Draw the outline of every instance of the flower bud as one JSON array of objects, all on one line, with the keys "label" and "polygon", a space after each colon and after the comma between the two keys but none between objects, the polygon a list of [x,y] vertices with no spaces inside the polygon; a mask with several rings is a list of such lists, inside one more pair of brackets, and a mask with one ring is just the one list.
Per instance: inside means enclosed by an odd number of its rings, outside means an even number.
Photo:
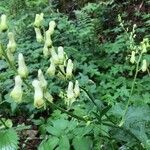
[{"label": "flower bud", "polygon": [[1,16],[0,29],[1,32],[5,32],[8,28],[7,23],[7,16],[4,14],[2,15]]},{"label": "flower bud", "polygon": [[75,84],[74,91],[76,99],[80,94],[80,92],[79,83],[76,79]]},{"label": "flower bud", "polygon": [[55,65],[58,65],[59,63],[59,58],[54,48],[52,48],[51,51],[52,59]]},{"label": "flower bud", "polygon": [[38,78],[42,88],[45,89],[47,88],[47,81],[46,81],[42,71],[40,68],[38,71]]},{"label": "flower bud", "polygon": [[10,95],[14,100],[16,103],[20,103],[22,100],[22,96],[23,92],[22,87],[22,80],[20,76],[18,74],[15,78],[15,85],[12,91],[11,91]]},{"label": "flower bud", "polygon": [[69,59],[67,65],[66,72],[66,76],[67,78],[71,78],[72,77],[73,65],[72,61],[73,60]]},{"label": "flower bud", "polygon": [[130,61],[133,65],[135,61],[135,51],[132,51],[132,52],[131,56]]},{"label": "flower bud", "polygon": [[28,73],[28,69],[25,63],[24,58],[22,53],[19,53],[18,58],[18,73],[22,78],[26,78],[27,77],[29,72]]},{"label": "flower bud", "polygon": [[53,102],[53,98],[51,94],[48,92],[47,91],[44,95],[44,96],[46,99],[47,100],[52,103]]},{"label": "flower bud", "polygon": [[34,105],[36,108],[40,108],[44,106],[45,102],[44,103],[43,92],[40,82],[41,81],[35,80],[32,82],[32,84],[34,88],[34,92],[35,90],[34,95]]},{"label": "flower bud", "polygon": [[42,31],[38,28],[33,28],[35,29],[36,37],[37,42],[42,43],[43,42],[43,38],[41,32]]},{"label": "flower bud", "polygon": [[145,72],[147,69],[147,63],[145,58],[142,63],[142,67],[141,68],[142,72]]},{"label": "flower bud", "polygon": [[34,23],[34,27],[38,28],[43,25],[42,24],[42,23],[44,15],[43,13],[39,14],[36,14]]},{"label": "flower bud", "polygon": [[61,47],[58,47],[58,52],[59,64],[63,64],[64,62],[65,57],[64,56],[64,51],[63,47],[59,46]]},{"label": "flower bud", "polygon": [[9,32],[8,35],[9,43],[7,45],[7,49],[13,53],[14,52],[15,52],[17,46],[15,41],[14,34],[11,32]]},{"label": "flower bud", "polygon": [[47,74],[50,76],[54,76],[56,71],[56,68],[54,63],[52,59],[49,61],[51,62],[50,66],[47,70]]},{"label": "flower bud", "polygon": [[54,28],[55,30],[56,25],[55,21],[50,21],[49,24],[49,29],[48,29],[50,33],[51,36],[54,32]]},{"label": "flower bud", "polygon": [[49,48],[52,46],[52,42],[49,30],[48,29],[45,33],[45,45]]}]

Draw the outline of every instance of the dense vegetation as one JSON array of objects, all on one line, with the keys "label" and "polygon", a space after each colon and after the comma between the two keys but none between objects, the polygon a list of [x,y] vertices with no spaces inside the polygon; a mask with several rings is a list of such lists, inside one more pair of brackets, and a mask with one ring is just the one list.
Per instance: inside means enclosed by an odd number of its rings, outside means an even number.
[{"label": "dense vegetation", "polygon": [[121,0],[6,0],[0,0],[0,13],[1,17],[0,26],[0,150],[32,149],[45,150],[116,150],[150,150],[150,72],[149,68],[150,60],[150,25],[149,0],[129,0],[125,1]]}]

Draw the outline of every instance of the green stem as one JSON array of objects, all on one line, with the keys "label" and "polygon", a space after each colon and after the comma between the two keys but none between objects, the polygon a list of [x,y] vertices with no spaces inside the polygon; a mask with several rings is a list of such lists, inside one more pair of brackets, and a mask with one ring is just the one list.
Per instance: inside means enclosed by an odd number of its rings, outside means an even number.
[{"label": "green stem", "polygon": [[139,67],[142,56],[143,53],[141,51],[139,58],[137,62],[136,69],[136,70],[132,84],[131,90],[130,93],[129,98],[125,107],[125,110],[123,114],[122,119],[119,125],[120,126],[122,126],[124,124],[125,120],[125,116],[128,110],[131,100],[132,95],[133,93],[136,81],[139,69]]},{"label": "green stem", "polygon": [[50,106],[59,110],[64,113],[68,114],[70,116],[77,119],[78,120],[86,122],[90,120],[87,120],[82,117],[76,115],[68,111],[67,111],[61,107],[60,107],[57,105],[49,101],[45,98],[50,104]]}]

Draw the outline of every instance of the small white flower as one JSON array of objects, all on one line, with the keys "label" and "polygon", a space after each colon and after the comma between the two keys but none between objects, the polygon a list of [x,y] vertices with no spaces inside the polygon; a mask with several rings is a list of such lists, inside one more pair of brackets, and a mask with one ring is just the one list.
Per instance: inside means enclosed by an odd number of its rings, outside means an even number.
[{"label": "small white flower", "polygon": [[52,48],[51,51],[52,59],[55,65],[58,65],[59,63],[59,58],[54,48]]},{"label": "small white flower", "polygon": [[55,30],[56,25],[55,21],[50,21],[49,24],[49,28],[48,30],[50,33],[51,36],[54,32],[54,28]]},{"label": "small white flower", "polygon": [[54,76],[56,71],[56,68],[54,63],[52,59],[51,58],[50,63],[51,61],[50,66],[47,70],[47,74],[50,76]]},{"label": "small white flower", "polygon": [[75,100],[75,96],[73,86],[73,82],[70,81],[68,85],[67,94],[67,101],[66,102],[69,107]]},{"label": "small white flower", "polygon": [[131,56],[130,61],[132,64],[135,63],[135,51],[132,51],[132,52]]},{"label": "small white flower", "polygon": [[14,34],[11,32],[9,32],[8,35],[9,43],[7,45],[7,50],[12,51],[10,52],[15,52],[17,45],[15,41]]},{"label": "small white flower", "polygon": [[76,79],[75,84],[74,91],[76,99],[80,94],[80,92],[79,83]]},{"label": "small white flower", "polygon": [[44,101],[43,94],[43,90],[41,86],[40,81],[36,80],[35,79],[32,83],[32,84],[34,88],[34,92],[35,90],[34,95],[34,105],[36,108],[40,108],[44,106],[45,102]]},{"label": "small white flower", "polygon": [[10,62],[14,62],[14,57],[11,51],[9,50],[7,50],[7,56]]},{"label": "small white flower", "polygon": [[24,58],[22,53],[19,53],[18,58],[18,73],[22,78],[26,78],[27,77],[29,72],[28,73],[28,69],[25,63]]},{"label": "small white flower", "polygon": [[46,46],[48,45],[44,45],[43,50],[43,54],[46,59],[50,54],[50,51],[48,47]]},{"label": "small white flower", "polygon": [[142,72],[145,72],[147,69],[147,63],[145,58],[142,62],[142,67],[141,68]]},{"label": "small white flower", "polygon": [[43,25],[42,24],[42,23],[44,15],[43,13],[39,14],[36,14],[34,24],[35,27],[38,28]]},{"label": "small white flower", "polygon": [[65,55],[64,50],[62,46],[61,46],[59,47],[58,48],[58,53],[59,63],[62,64],[64,63],[65,56],[63,55]]},{"label": "small white flower", "polygon": [[22,96],[23,92],[22,87],[22,80],[20,76],[18,74],[15,78],[15,85],[12,91],[11,91],[10,95],[14,100],[16,103],[20,103],[22,100]]},{"label": "small white flower", "polygon": [[1,17],[0,27],[0,31],[4,32],[8,29],[7,22],[7,16],[4,14],[2,14]]},{"label": "small white flower", "polygon": [[52,103],[53,102],[53,98],[51,94],[48,92],[47,91],[44,95],[44,96],[46,99],[47,100]]},{"label": "small white flower", "polygon": [[47,88],[47,81],[46,81],[42,71],[40,68],[38,71],[38,78],[42,88],[45,89]]},{"label": "small white flower", "polygon": [[72,77],[73,68],[73,64],[71,59],[69,59],[67,64],[66,73],[66,77],[68,78]]},{"label": "small white flower", "polygon": [[43,38],[41,32],[42,31],[38,28],[33,28],[35,29],[36,37],[37,42],[42,43],[43,42]]},{"label": "small white flower", "polygon": [[52,45],[51,34],[49,30],[48,29],[45,33],[45,44],[49,49]]}]

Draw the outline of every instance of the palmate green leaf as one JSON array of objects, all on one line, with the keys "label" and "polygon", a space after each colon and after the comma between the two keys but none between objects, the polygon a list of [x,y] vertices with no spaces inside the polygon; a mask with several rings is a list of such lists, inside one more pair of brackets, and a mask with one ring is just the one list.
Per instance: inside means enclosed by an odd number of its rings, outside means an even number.
[{"label": "palmate green leaf", "polygon": [[56,149],[61,150],[70,150],[70,145],[68,137],[65,135],[63,135],[60,139],[59,143],[59,147]]},{"label": "palmate green leaf", "polygon": [[38,148],[38,150],[52,150],[58,145],[59,139],[58,138],[53,136],[54,137],[51,137],[47,140],[42,141],[42,142]]},{"label": "palmate green leaf", "polygon": [[15,130],[13,129],[7,129],[9,130],[4,130],[0,131],[0,150],[17,150],[18,148],[18,141],[19,139],[17,134]]},{"label": "palmate green leaf", "polygon": [[90,138],[80,137],[78,136],[74,138],[73,141],[73,146],[75,150],[90,150],[92,145],[92,140],[91,142]]}]

